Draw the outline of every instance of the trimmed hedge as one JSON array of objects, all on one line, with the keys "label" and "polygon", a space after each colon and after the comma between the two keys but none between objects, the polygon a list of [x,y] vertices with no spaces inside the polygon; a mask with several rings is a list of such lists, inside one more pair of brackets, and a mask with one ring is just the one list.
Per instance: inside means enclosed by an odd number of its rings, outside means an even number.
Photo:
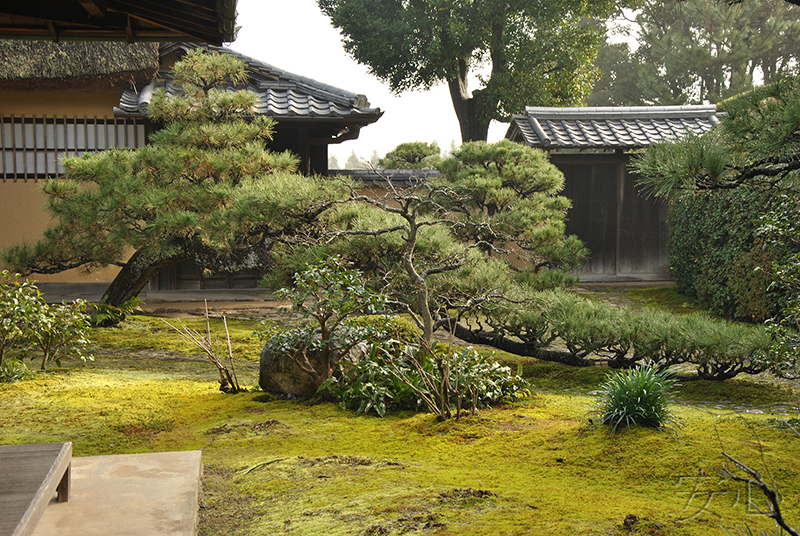
[{"label": "trimmed hedge", "polygon": [[[528,315],[528,330],[537,333],[549,333],[553,336],[540,341],[540,358],[575,365],[592,365],[598,360],[605,360],[612,368],[629,368],[643,361],[653,362],[661,368],[679,364],[694,364],[699,377],[710,380],[726,380],[742,373],[756,374],[771,368],[767,356],[771,341],[765,326],[756,326],[715,318],[705,314],[680,315],[649,309],[638,311],[587,299],[571,291],[557,290],[540,293],[536,315]],[[551,340],[562,343],[568,351],[563,353],[544,351]]]},{"label": "trimmed hedge", "polygon": [[720,316],[759,323],[777,315],[785,304],[785,295],[781,292],[770,289],[772,263],[774,259],[757,234],[759,216],[770,209],[770,198],[764,194],[743,189],[729,191],[701,192],[675,200],[672,205],[670,219],[671,227],[668,245],[671,273],[682,293],[696,299],[700,306]]}]

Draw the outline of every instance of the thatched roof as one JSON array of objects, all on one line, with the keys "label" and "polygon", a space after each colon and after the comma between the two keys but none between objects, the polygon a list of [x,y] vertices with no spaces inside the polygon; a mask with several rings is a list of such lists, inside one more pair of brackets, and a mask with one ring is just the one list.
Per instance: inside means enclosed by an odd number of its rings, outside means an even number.
[{"label": "thatched roof", "polygon": [[133,86],[140,87],[148,83],[158,71],[158,43],[79,42],[63,42],[0,40],[0,89],[15,89],[20,90],[39,89],[52,90],[93,88],[98,89],[122,89]]}]

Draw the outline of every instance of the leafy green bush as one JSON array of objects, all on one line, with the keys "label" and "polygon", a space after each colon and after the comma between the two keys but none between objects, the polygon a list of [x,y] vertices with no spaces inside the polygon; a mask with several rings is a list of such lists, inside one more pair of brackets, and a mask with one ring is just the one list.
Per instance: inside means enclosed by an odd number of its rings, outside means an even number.
[{"label": "leafy green bush", "polygon": [[[371,411],[382,418],[387,411],[407,409],[418,411],[424,402],[415,394],[414,387],[424,388],[422,380],[411,363],[410,349],[406,350],[400,341],[391,340],[381,344],[373,344],[368,355],[357,364],[343,372],[342,376],[329,378],[321,389],[327,389],[339,402],[342,408],[355,410],[357,416]],[[403,377],[396,373],[399,369]]]},{"label": "leafy green bush", "polygon": [[774,209],[761,217],[759,232],[765,243],[775,254],[775,260],[769,272],[772,280],[770,290],[785,295],[785,303],[779,315],[769,319],[767,328],[772,340],[768,355],[768,360],[773,371],[782,376],[796,378],[800,376],[800,198],[797,193],[781,195],[774,204]]},{"label": "leafy green bush", "polygon": [[31,281],[22,280],[21,274],[12,274],[5,270],[0,273],[0,366],[4,361],[5,352],[25,344],[30,336],[32,327],[41,311],[43,302],[40,291]]},{"label": "leafy green bush", "polygon": [[669,373],[650,364],[619,372],[610,376],[601,386],[593,413],[606,425],[611,426],[612,433],[616,433],[621,425],[628,426],[645,426],[658,428],[678,426],[678,424],[668,407],[669,393],[677,382]]},{"label": "leafy green bush", "polygon": [[69,354],[83,360],[92,359],[92,355],[84,352],[89,343],[88,336],[89,320],[85,313],[86,302],[82,300],[50,306],[46,303],[38,289],[32,282],[22,280],[20,275],[2,271],[0,275],[0,364],[2,364],[5,350],[12,348],[23,349],[34,348],[42,353],[41,370],[46,370],[47,363],[54,359],[60,366],[60,358]]},{"label": "leafy green bush", "polygon": [[10,358],[0,363],[0,383],[11,383],[24,380],[29,378],[33,375],[31,372],[21,359]]},{"label": "leafy green bush", "polygon": [[682,293],[697,299],[699,305],[718,315],[754,322],[762,322],[779,312],[783,302],[783,294],[770,289],[767,275],[771,262],[771,255],[757,235],[758,215],[771,209],[772,203],[767,195],[744,189],[731,191],[700,192],[674,200],[671,211],[671,227],[668,245],[671,272]]},{"label": "leafy green bush", "polygon": [[355,316],[375,312],[382,308],[386,298],[367,287],[363,282],[361,271],[348,268],[340,257],[332,256],[306,265],[304,270],[294,275],[294,286],[282,288],[276,292],[279,297],[289,300],[295,313],[299,315],[297,327],[286,330],[270,330],[270,335],[264,346],[275,354],[289,356],[303,372],[307,373],[319,389],[340,368],[339,359],[359,343],[368,340],[372,334],[371,327],[351,322]]},{"label": "leafy green bush", "polygon": [[89,317],[85,314],[86,302],[82,300],[50,306],[44,305],[36,317],[29,335],[29,342],[42,353],[42,359],[41,370],[45,370],[48,363],[53,360],[60,367],[61,358],[67,356],[76,357],[82,361],[93,360],[93,356],[85,351],[89,344],[88,334],[89,330]]},{"label": "leafy green bush", "polygon": [[339,399],[342,407],[355,410],[358,415],[372,411],[382,417],[387,411],[405,409],[417,411],[424,407],[444,420],[455,414],[458,419],[467,408],[473,413],[479,408],[505,401],[513,401],[529,392],[523,379],[512,373],[511,369],[498,363],[492,354],[484,356],[471,347],[455,352],[437,348],[432,352],[420,351],[418,347],[394,339],[373,345],[368,356],[341,376],[329,379],[324,386]]},{"label": "leafy green bush", "polygon": [[116,307],[108,304],[98,303],[91,304],[90,323],[91,327],[109,327],[119,325],[130,314],[140,309],[140,307],[143,301],[137,297],[133,297]]}]

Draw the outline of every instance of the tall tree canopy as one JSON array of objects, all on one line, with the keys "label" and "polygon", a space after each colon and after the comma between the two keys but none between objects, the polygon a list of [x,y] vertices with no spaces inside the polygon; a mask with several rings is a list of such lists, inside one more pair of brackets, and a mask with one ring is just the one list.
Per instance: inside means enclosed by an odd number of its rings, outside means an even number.
[{"label": "tall tree canopy", "polygon": [[[608,16],[614,0],[479,0],[318,0],[319,6],[343,35],[345,49],[395,92],[419,88],[426,89],[440,82],[447,82],[461,130],[462,141],[486,140],[491,119],[506,120],[510,114],[521,112],[525,105],[573,105],[581,103],[590,90],[596,71],[591,65],[603,35],[602,25],[594,24],[590,18]],[[468,84],[471,76],[477,76],[481,87],[469,93]]]},{"label": "tall tree canopy", "polygon": [[781,0],[750,0],[739,3],[718,2],[705,0],[646,0],[637,11],[633,28],[639,42],[638,49],[632,52],[626,43],[606,44],[600,50],[597,65],[604,73],[587,102],[591,105],[668,105],[698,103],[712,103],[753,88],[757,78],[767,83],[797,72],[800,55],[800,9]]},{"label": "tall tree canopy", "polygon": [[175,65],[175,82],[183,86],[182,94],[167,96],[163,91],[155,94],[150,106],[151,119],[165,125],[150,137],[150,144],[137,150],[112,149],[96,154],[64,159],[64,180],[48,180],[43,186],[54,221],[39,243],[19,245],[3,252],[3,258],[12,268],[23,273],[55,273],[80,266],[89,269],[111,265],[122,268],[101,299],[104,304],[118,305],[136,295],[160,268],[189,259],[205,269],[226,272],[266,267],[272,245],[314,219],[326,206],[325,199],[334,184],[294,174],[298,159],[289,153],[275,153],[264,148],[273,131],[273,119],[260,116],[250,121],[258,97],[251,92],[219,89],[226,82],[240,83],[246,78],[244,63],[228,54],[208,54],[198,50],[190,53]]}]

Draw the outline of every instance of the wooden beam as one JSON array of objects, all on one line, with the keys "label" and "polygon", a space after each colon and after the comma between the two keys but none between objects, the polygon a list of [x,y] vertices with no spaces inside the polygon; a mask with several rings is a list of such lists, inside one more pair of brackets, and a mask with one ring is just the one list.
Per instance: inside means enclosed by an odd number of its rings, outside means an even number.
[{"label": "wooden beam", "polygon": [[134,33],[132,25],[132,20],[130,16],[127,17],[126,34],[127,42],[129,43],[133,43],[134,41]]},{"label": "wooden beam", "polygon": [[81,4],[91,17],[99,17],[104,18],[107,14],[107,8],[106,4],[104,0],[79,0]]},{"label": "wooden beam", "polygon": [[218,21],[214,10],[193,6],[177,5],[173,2],[163,0],[156,2],[148,0],[138,0],[134,2],[126,0],[116,0],[110,8],[127,13],[131,16],[158,26],[169,28],[192,37],[201,38],[212,44],[221,45],[222,39],[218,29]]},{"label": "wooden beam", "polygon": [[47,24],[48,31],[50,35],[53,42],[59,42],[59,37],[54,23],[48,21],[46,24]]}]

